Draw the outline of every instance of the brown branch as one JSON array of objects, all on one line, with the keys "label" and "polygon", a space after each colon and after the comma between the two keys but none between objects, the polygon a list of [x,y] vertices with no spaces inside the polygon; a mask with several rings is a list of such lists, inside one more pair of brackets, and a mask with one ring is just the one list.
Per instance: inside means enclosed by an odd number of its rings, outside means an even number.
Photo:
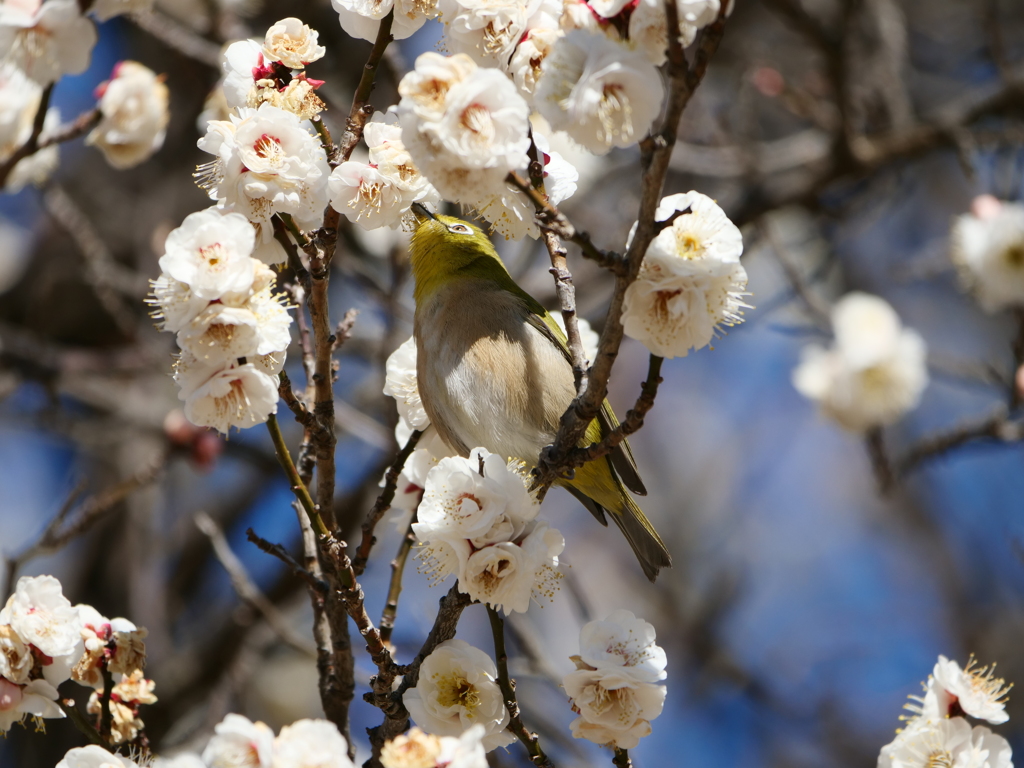
[{"label": "brown branch", "polygon": [[888,493],[893,488],[895,481],[895,476],[885,443],[882,427],[874,427],[865,434],[865,443],[879,490],[883,495]]},{"label": "brown branch", "polygon": [[270,627],[283,642],[305,655],[315,656],[315,649],[293,629],[289,621],[266,596],[251,579],[243,564],[231,549],[219,525],[206,512],[199,512],[193,518],[198,529],[209,539],[216,557],[230,577],[233,588],[243,602],[247,603],[262,615]]},{"label": "brown branch", "polygon": [[607,455],[620,445],[627,437],[636,432],[642,427],[647,414],[653,406],[660,384],[663,380],[660,374],[663,358],[651,354],[649,360],[649,367],[647,378],[642,385],[640,394],[633,408],[628,411],[624,420],[607,434],[600,442],[593,443],[586,447],[572,450],[567,457],[566,464],[570,467],[580,467],[589,462]]},{"label": "brown branch", "polygon": [[110,746],[108,742],[101,736],[99,732],[92,724],[86,716],[81,713],[72,699],[58,699],[57,703],[64,712],[75,727],[88,739],[90,743],[106,748]]},{"label": "brown branch", "polygon": [[339,162],[347,161],[361,138],[365,125],[373,114],[373,108],[368,102],[373,89],[376,74],[388,45],[395,39],[391,33],[394,17],[394,8],[381,20],[376,38],[356,89],[339,150]]},{"label": "brown branch", "polygon": [[328,533],[317,507],[314,503],[293,462],[289,453],[275,415],[269,414],[267,426],[273,442],[278,460],[290,482],[292,492],[294,493],[318,535],[324,535]]},{"label": "brown branch", "polygon": [[625,256],[628,272],[616,276],[615,290],[611,300],[596,359],[593,363],[585,392],[573,401],[562,416],[554,444],[543,450],[534,473],[534,486],[542,496],[549,486],[564,474],[570,453],[577,447],[590,423],[597,415],[607,394],[608,381],[623,337],[622,306],[626,289],[635,280],[645,253],[656,232],[655,213],[660,200],[682,113],[702,79],[724,33],[726,4],[724,4],[716,21],[702,31],[692,66],[688,67],[678,35],[678,13],[675,2],[666,5],[670,45],[668,67],[670,86],[665,118],[661,128],[641,142],[641,163],[643,170],[640,206],[636,231]]},{"label": "brown branch", "polygon": [[279,374],[279,380],[278,391],[281,398],[292,412],[295,416],[295,420],[307,428],[311,428],[315,426],[315,421],[313,416],[308,410],[303,402],[298,399],[292,387],[290,379],[285,371],[282,370]]},{"label": "brown branch", "polygon": [[504,621],[496,611],[488,605],[486,608],[493,638],[498,676],[498,683],[503,695],[504,702],[510,718],[508,729],[520,740],[529,753],[531,764],[545,768],[554,768],[540,745],[537,734],[532,732],[523,724],[515,692],[515,681],[510,678],[508,668],[508,660],[504,638]]},{"label": "brown branch", "polygon": [[407,560],[416,539],[412,527],[417,518],[415,509],[412,518],[406,530],[396,556],[391,562],[391,575],[386,603],[383,610],[380,625],[381,637],[384,644],[389,644],[397,616],[398,602],[401,593],[404,570]]},{"label": "brown branch", "polygon": [[73,122],[63,124],[38,142],[37,150],[41,150],[47,147],[76,139],[88,132],[98,124],[102,117],[102,112],[96,108],[80,114]]},{"label": "brown branch", "polygon": [[337,351],[343,344],[351,338],[353,328],[359,313],[358,309],[352,308],[347,311],[342,320],[337,325],[334,332],[335,338],[333,345],[333,351]]},{"label": "brown branch", "polygon": [[273,543],[257,535],[251,527],[246,530],[248,540],[257,546],[262,551],[282,561],[296,575],[303,579],[314,592],[324,593],[328,588],[326,583],[304,568],[292,557],[282,545]]},{"label": "brown branch", "polygon": [[552,266],[550,271],[554,278],[556,294],[558,298],[566,334],[577,395],[585,391],[589,372],[589,365],[579,332],[575,288],[566,258],[566,250],[562,246],[555,232],[547,231],[543,236]]},{"label": "brown branch", "polygon": [[18,162],[34,153],[38,148],[43,126],[55,83],[51,83],[43,90],[37,111],[35,115],[31,132],[27,140],[11,154],[9,158],[0,165],[0,190],[4,189],[10,174]]},{"label": "brown branch", "polygon": [[632,768],[632,762],[628,754],[628,750],[615,747],[614,752],[613,765],[617,768]]},{"label": "brown branch", "polygon": [[1009,420],[1005,411],[1001,411],[980,421],[970,422],[946,432],[942,432],[923,439],[909,449],[895,464],[895,476],[901,479],[928,461],[969,443],[988,441],[1013,442],[1024,440],[1024,422]]},{"label": "brown branch", "polygon": [[423,433],[419,430],[414,430],[385,475],[384,487],[362,525],[362,537],[353,562],[353,570],[356,576],[361,575],[365,569],[373,546],[376,541],[374,534],[376,526],[387,510],[391,507],[397,488],[397,481],[409,457],[415,449]]}]

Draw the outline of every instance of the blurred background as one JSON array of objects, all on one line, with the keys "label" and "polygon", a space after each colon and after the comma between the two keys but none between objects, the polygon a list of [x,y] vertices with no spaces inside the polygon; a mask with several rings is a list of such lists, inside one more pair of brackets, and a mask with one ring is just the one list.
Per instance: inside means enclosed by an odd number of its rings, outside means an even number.
[{"label": "blurred background", "polygon": [[[610,756],[568,734],[572,713],[557,682],[572,665],[580,624],[624,606],[654,624],[669,659],[667,708],[632,755],[636,766],[866,766],[893,736],[906,695],[918,693],[938,654],[991,663],[1010,681],[1024,682],[1024,455],[1011,385],[1024,345],[1024,314],[986,314],[960,289],[948,253],[949,224],[981,193],[1018,201],[1024,192],[1024,5],[1016,0],[739,0],[709,74],[685,112],[665,194],[695,189],[716,198],[743,231],[754,311],[710,348],[667,363],[655,409],[632,444],[650,493],[642,505],[668,543],[677,564],[649,585],[618,532],[601,529],[567,493],[552,491],[541,512],[566,535],[565,580],[553,603],[513,618],[513,667],[526,717],[560,767],[610,764]],[[94,106],[93,91],[120,59],[134,59],[167,76],[172,116],[165,146],[151,161],[118,173],[80,141],[61,146],[61,166],[47,185],[0,198],[0,547],[6,561],[0,579],[46,572],[59,577],[69,598],[149,628],[147,669],[160,701],[141,713],[157,752],[200,747],[226,712],[238,711],[275,727],[320,714],[305,585],[245,540],[247,528],[298,553],[300,544],[289,490],[264,429],[235,432],[228,439],[184,425],[170,374],[174,338],[157,332],[143,302],[169,230],[211,201],[192,182],[203,103],[219,78],[219,47],[294,14],[318,30],[328,55],[309,69],[330,107],[324,118],[337,138],[369,43],[346,38],[328,2],[160,0],[152,17],[103,23],[89,71],[59,81],[53,98],[66,120]],[[882,295],[927,342],[931,378],[921,406],[882,437],[894,464],[933,439],[994,418],[1007,438],[977,437],[925,455],[882,494],[865,441],[826,422],[790,383],[802,346],[830,337],[820,311],[850,289]],[[332,322],[358,308],[353,336],[340,350],[337,518],[356,531],[395,452],[395,403],[381,394],[384,360],[411,332],[412,302],[403,234],[346,228],[333,266]],[[580,189],[562,208],[604,248],[621,248],[637,209],[638,153],[619,149],[602,159],[559,145],[580,172]],[[409,566],[394,636],[400,663],[412,659],[445,592]],[[82,739],[67,721],[48,721],[46,738],[19,727],[0,740],[0,766],[50,767]],[[194,516],[209,514],[250,576],[294,630],[283,634],[240,598]],[[441,25],[431,22],[412,38],[391,46],[372,101],[381,110],[396,102],[395,85],[418,53],[437,48]],[[556,306],[546,253],[537,242],[498,243],[514,276],[547,306]],[[611,400],[621,415],[634,401],[646,371],[647,351],[627,339],[613,376]],[[582,314],[600,327],[612,282],[569,248]],[[371,617],[382,608],[399,533],[387,520],[364,581]],[[35,547],[48,523],[61,513],[86,524],[56,551]],[[476,606],[465,613],[458,636],[490,650],[485,612]],[[1024,751],[1024,705],[1011,693],[1009,723],[996,730]],[[380,723],[379,713],[356,697],[352,732],[365,756],[364,728]],[[528,765],[518,745],[490,754],[495,766]],[[281,408],[287,438],[296,446],[301,432]],[[365,684],[372,667],[357,653],[359,679]],[[303,380],[297,354],[290,355],[291,378]]]}]

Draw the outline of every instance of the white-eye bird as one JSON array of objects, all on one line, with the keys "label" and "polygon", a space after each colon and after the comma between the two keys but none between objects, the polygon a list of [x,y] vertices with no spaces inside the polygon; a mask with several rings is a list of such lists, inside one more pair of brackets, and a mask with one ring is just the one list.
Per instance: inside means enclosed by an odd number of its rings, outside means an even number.
[{"label": "white-eye bird", "polygon": [[[452,217],[432,214],[420,205],[413,206],[417,221],[410,248],[415,304],[414,333],[417,349],[418,389],[427,415],[448,447],[465,458],[475,446],[534,466],[543,448],[554,441],[562,414],[575,396],[574,378],[566,338],[550,314],[512,279],[487,236],[477,227]],[[626,441],[610,454],[576,469],[574,479],[559,481],[605,526],[607,512],[625,535],[648,578],[653,582],[660,568],[672,565],[666,546],[626,489],[647,494]],[[599,441],[618,422],[606,400],[601,413],[589,426],[580,446]]]}]

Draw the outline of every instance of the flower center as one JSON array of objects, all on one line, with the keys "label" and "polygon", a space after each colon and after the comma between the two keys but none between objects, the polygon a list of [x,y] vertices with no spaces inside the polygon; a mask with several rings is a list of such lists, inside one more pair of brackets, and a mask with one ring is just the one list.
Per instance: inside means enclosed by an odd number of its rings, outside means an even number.
[{"label": "flower center", "polygon": [[656,292],[654,304],[654,310],[657,317],[660,321],[664,322],[668,321],[673,314],[670,309],[669,305],[670,301],[682,293],[682,289],[675,289],[673,290],[664,290]]},{"label": "flower center", "polygon": [[200,256],[206,261],[207,265],[212,267],[216,266],[226,259],[226,250],[222,244],[218,243],[214,243],[209,245],[200,247],[199,252]]},{"label": "flower center", "polygon": [[457,673],[453,673],[441,681],[438,692],[438,703],[444,707],[460,706],[470,715],[480,704],[479,692],[469,681]]},{"label": "flower center", "polygon": [[253,149],[258,157],[274,162],[279,161],[285,154],[279,139],[268,134],[264,134],[253,144]]},{"label": "flower center", "polygon": [[464,128],[473,134],[477,142],[482,145],[490,144],[494,140],[495,132],[494,124],[489,110],[481,104],[474,103],[465,109],[461,116],[461,123]]},{"label": "flower center", "polygon": [[1019,269],[1024,268],[1024,242],[1018,242],[1007,248],[1004,253],[1004,258],[1009,266],[1015,269]]},{"label": "flower center", "polygon": [[621,85],[617,84],[609,84],[604,86],[602,93],[602,97],[597,109],[597,116],[603,130],[603,134],[600,138],[604,141],[611,141],[619,134],[626,140],[632,139],[633,129],[631,118],[631,107]]}]

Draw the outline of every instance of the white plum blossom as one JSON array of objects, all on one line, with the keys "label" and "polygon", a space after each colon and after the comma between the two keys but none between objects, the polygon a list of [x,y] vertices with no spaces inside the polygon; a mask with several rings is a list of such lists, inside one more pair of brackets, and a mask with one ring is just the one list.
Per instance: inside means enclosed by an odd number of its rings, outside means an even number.
[{"label": "white plum blossom", "polygon": [[[648,56],[654,65],[659,66],[666,61],[668,45],[668,31],[664,0],[639,0],[629,18],[628,35],[631,45]],[[694,41],[697,31],[715,21],[720,11],[720,0],[675,0],[679,22],[679,41],[684,46],[688,46]]]},{"label": "white plum blossom", "polygon": [[944,719],[932,720],[920,718],[911,721],[897,736],[894,741],[882,748],[878,761],[878,768],[930,768],[947,765],[959,768],[1012,768],[1011,750],[1006,740],[982,726],[972,727],[963,717],[954,717]]},{"label": "white plum blossom", "polygon": [[211,304],[177,333],[177,342],[179,347],[205,365],[216,366],[227,366],[238,358],[256,353],[258,323],[255,314],[246,308],[228,306],[217,301]]},{"label": "white plum blossom", "polygon": [[438,5],[441,18],[445,25],[447,47],[454,53],[462,53],[472,57],[479,65],[490,67],[504,67],[508,63],[513,50],[527,32],[531,19],[539,13],[544,13],[548,23],[554,22],[560,14],[560,4],[551,0],[439,0]]},{"label": "white plum blossom", "polygon": [[137,764],[128,758],[112,753],[97,745],[90,745],[85,747],[74,748],[67,752],[64,758],[57,764],[56,768],[139,768]]},{"label": "white plum blossom", "polygon": [[0,735],[4,734],[16,723],[20,722],[27,716],[49,719],[60,719],[66,715],[57,703],[58,692],[55,686],[42,679],[33,680],[24,685],[15,684],[0,676]]},{"label": "white plum blossom", "polygon": [[[5,105],[0,111],[0,163],[5,161],[30,138],[36,114],[41,102],[42,87],[11,62],[0,62],[0,102]],[[20,160],[11,171],[6,181],[5,189],[13,193],[19,191],[28,184],[40,185],[47,180],[55,169],[58,161],[58,148],[55,144],[44,148]],[[40,139],[45,141],[60,124],[60,114],[58,108],[50,107],[46,113]]]},{"label": "white plum blossom", "polygon": [[1005,723],[1010,718],[1005,710],[1005,700],[1010,688],[1003,679],[995,677],[994,667],[977,667],[973,656],[963,669],[956,661],[940,655],[936,664],[925,686],[924,697],[910,697],[917,702],[906,707],[926,718],[937,719],[964,714],[996,724]]},{"label": "white plum blossom", "polygon": [[[249,96],[255,85],[254,71],[262,67],[264,54],[262,45],[253,39],[235,41],[224,50],[221,65],[224,77],[221,89],[229,108],[235,109],[249,106]],[[206,130],[207,120],[202,125],[202,130]]]},{"label": "white plum blossom", "polygon": [[311,229],[319,225],[327,202],[327,182],[330,172],[324,152],[318,140],[304,128],[298,115],[264,102],[258,109],[242,108],[227,121],[210,121],[207,133],[198,143],[199,148],[214,155],[217,159],[200,167],[197,176],[212,198],[228,209],[242,214],[259,229],[261,243],[273,239],[271,216],[275,213],[289,213],[301,229]]},{"label": "white plum blossom", "polygon": [[604,154],[614,147],[626,147],[642,139],[661,110],[664,91],[660,75],[646,56],[602,35],[574,29],[556,41],[552,50],[544,59],[534,95],[535,107],[555,130],[564,130],[576,141],[594,153]]},{"label": "white plum blossom", "polygon": [[265,57],[271,61],[279,61],[285,66],[294,70],[300,70],[310,63],[318,60],[324,56],[326,49],[318,44],[318,33],[293,16],[279,21],[268,29],[263,46]]},{"label": "white plum blossom", "polygon": [[30,646],[7,624],[0,623],[0,677],[11,683],[23,685],[29,682],[31,673],[35,662]]},{"label": "white plum blossom", "polygon": [[34,11],[15,3],[0,3],[0,53],[0,60],[13,63],[40,85],[48,85],[66,74],[80,74],[88,67],[92,49],[98,39],[94,24],[83,16],[76,0],[48,0],[36,6]]},{"label": "white plum blossom", "polygon": [[562,533],[548,527],[547,523],[538,522],[519,543],[511,541],[500,541],[476,550],[468,557],[459,574],[459,589],[473,599],[507,613],[528,611],[533,596],[552,598],[558,584],[558,573],[554,570],[558,563],[558,557],[564,549],[565,543]]},{"label": "white plum blossom", "polygon": [[81,651],[80,625],[77,611],[63,594],[60,582],[54,577],[45,575],[37,577],[20,577],[14,593],[0,612],[0,625],[7,624],[25,644],[31,645],[50,658],[71,656]]},{"label": "white plum blossom", "polygon": [[828,350],[814,345],[803,350],[801,364],[793,371],[793,384],[800,393],[818,403],[821,411],[848,430],[859,432],[893,423],[918,405],[928,380],[925,343],[916,331],[902,327],[899,317],[890,305],[881,298],[856,291],[843,297],[832,309],[832,323],[836,343]]},{"label": "white plum blossom", "polygon": [[95,0],[89,8],[89,13],[93,15],[100,21],[106,21],[116,16],[130,14],[138,14],[145,13],[151,10],[154,4],[154,0]]},{"label": "white plum blossom", "polygon": [[506,69],[512,77],[514,82],[528,103],[532,103],[537,83],[541,75],[543,61],[551,53],[556,41],[565,33],[557,28],[549,28],[540,27],[529,30],[517,45]]},{"label": "white plum blossom", "polygon": [[[167,235],[165,253],[158,262],[165,277],[187,285],[192,297],[208,301],[219,299],[229,293],[248,291],[254,280],[254,262],[251,257],[255,240],[254,230],[245,216],[214,207],[188,215],[180,226]],[[191,305],[191,299],[185,298],[167,306],[174,306]],[[168,325],[167,330],[175,330]]]},{"label": "white plum blossom", "polygon": [[303,719],[283,728],[273,743],[273,751],[272,768],[355,768],[347,754],[347,742],[333,723],[323,720]]},{"label": "white plum blossom", "polygon": [[652,625],[625,609],[618,609],[603,620],[591,621],[582,628],[580,634],[580,659],[593,669],[616,670],[625,676],[638,682],[652,683],[666,678],[667,658],[664,650],[655,643],[655,631]]},{"label": "white plum blossom", "polygon": [[626,290],[623,306],[623,326],[626,334],[642,342],[653,354],[663,357],[680,357],[710,344],[722,325],[731,326],[742,322],[747,274],[739,260],[743,248],[742,235],[717,204],[705,195],[693,191],[664,198],[656,209],[656,221],[668,221],[676,212],[690,210],[678,216],[653,239],[646,253],[637,280]]},{"label": "white plum blossom", "polygon": [[236,714],[228,714],[214,729],[215,733],[208,743],[202,754],[202,759],[209,768],[271,768],[274,749],[274,733],[267,725],[261,722],[254,723],[244,716]]},{"label": "white plum blossom", "polygon": [[1004,202],[987,195],[976,199],[971,212],[957,218],[951,230],[951,254],[965,285],[973,292],[986,312],[995,312],[1012,306],[1024,306],[1024,204]]},{"label": "white plum blossom", "polygon": [[401,735],[386,743],[381,752],[380,760],[383,768],[487,768],[486,752],[481,741],[485,733],[484,726],[477,724],[468,729],[457,738],[452,736],[438,736],[426,733],[419,728],[413,728],[406,734]]},{"label": "white plum blossom", "polygon": [[407,74],[398,85],[401,98],[398,108],[404,146],[415,164],[444,198],[474,206],[505,190],[508,171],[525,169],[528,163],[529,135],[529,108],[510,80],[498,70],[480,68],[465,54],[446,57],[433,53],[426,53],[417,58],[415,69]]},{"label": "white plum blossom", "polygon": [[134,61],[122,61],[114,69],[111,80],[99,86],[101,120],[86,138],[86,143],[100,149],[113,168],[124,169],[135,166],[149,157],[162,146],[169,118],[169,92],[162,76],[158,76],[150,69]]},{"label": "white plum blossom", "polygon": [[461,736],[470,726],[479,725],[484,729],[483,748],[488,751],[511,743],[516,738],[507,729],[509,717],[497,679],[497,668],[487,654],[462,640],[452,639],[441,643],[421,664],[417,686],[404,694],[404,702],[412,718],[418,726],[427,732],[441,736]]},{"label": "white plum blossom", "polygon": [[417,352],[415,338],[411,337],[404,342],[388,357],[385,367],[386,378],[383,393],[394,398],[401,418],[413,429],[424,430],[430,422],[422,403],[418,389],[417,376]]},{"label": "white plum blossom", "polygon": [[180,387],[179,398],[185,401],[184,412],[189,421],[198,426],[212,427],[223,433],[228,433],[231,427],[247,428],[266,421],[270,414],[277,412],[278,385],[275,377],[261,370],[251,363],[222,368],[205,365],[188,354],[183,354],[176,365],[175,378]]},{"label": "white plum blossom", "polygon": [[649,683],[640,683],[609,669],[584,669],[571,672],[564,677],[562,685],[572,701],[572,707],[579,715],[570,725],[574,738],[586,738],[594,743],[628,749],[636,747],[640,739],[651,732],[650,721],[661,715],[666,695],[666,687]]},{"label": "white plum blossom", "polygon": [[332,0],[332,5],[339,15],[339,19],[342,29],[352,37],[373,42],[376,37],[380,21],[394,8],[395,12],[392,27],[392,34],[396,40],[406,39],[423,26],[428,19],[432,19],[438,16],[437,0]]},{"label": "white plum blossom", "polygon": [[570,698],[572,709],[580,715],[571,725],[573,736],[624,749],[636,747],[640,739],[651,732],[650,721],[660,715],[666,695],[666,686],[653,684],[665,677],[666,656],[662,648],[656,645],[654,627],[627,610],[615,610],[607,619],[589,622],[580,631],[580,655],[572,657],[578,668],[563,678],[563,686]]},{"label": "white plum blossom", "polygon": [[164,273],[151,283],[151,295],[146,302],[155,308],[152,314],[159,322],[159,329],[170,332],[178,332],[208,306],[208,300],[195,295],[188,284],[174,279]]}]

